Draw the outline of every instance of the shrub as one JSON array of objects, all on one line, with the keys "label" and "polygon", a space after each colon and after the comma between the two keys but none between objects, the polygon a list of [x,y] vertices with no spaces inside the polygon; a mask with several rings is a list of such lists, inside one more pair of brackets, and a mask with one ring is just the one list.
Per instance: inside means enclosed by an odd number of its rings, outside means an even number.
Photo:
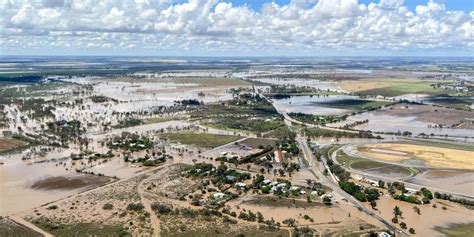
[{"label": "shrub", "polygon": [[126,209],[130,211],[142,211],[144,208],[143,204],[139,203],[132,203],[128,204],[128,205]]},{"label": "shrub", "polygon": [[52,205],[48,207],[47,206],[47,210],[53,210],[58,209],[58,206],[56,205]]},{"label": "shrub", "polygon": [[172,212],[172,208],[166,205],[158,203],[153,203],[151,206],[152,210],[156,212],[158,214],[167,214]]},{"label": "shrub", "polygon": [[109,210],[113,209],[113,205],[109,203],[105,203],[107,204],[104,204],[102,208],[105,210]]}]

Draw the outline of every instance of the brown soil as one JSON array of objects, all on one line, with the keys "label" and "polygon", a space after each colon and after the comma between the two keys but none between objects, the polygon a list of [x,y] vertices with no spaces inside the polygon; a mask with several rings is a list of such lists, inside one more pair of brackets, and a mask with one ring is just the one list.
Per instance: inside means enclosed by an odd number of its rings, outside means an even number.
[{"label": "brown soil", "polygon": [[34,189],[53,190],[68,190],[100,186],[107,183],[111,181],[112,179],[108,177],[89,175],[85,175],[81,176],[60,176],[48,177],[44,179],[37,181],[30,187]]},{"label": "brown soil", "polygon": [[0,152],[16,148],[22,146],[27,144],[25,142],[10,138],[0,138]]}]

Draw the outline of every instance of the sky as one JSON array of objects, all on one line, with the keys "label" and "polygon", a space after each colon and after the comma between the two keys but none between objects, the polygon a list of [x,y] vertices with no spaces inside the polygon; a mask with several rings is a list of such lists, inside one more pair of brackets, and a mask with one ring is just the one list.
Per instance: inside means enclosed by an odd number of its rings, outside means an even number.
[{"label": "sky", "polygon": [[323,56],[474,56],[474,0],[272,0],[75,0],[0,0],[0,55],[111,55],[136,56]]}]

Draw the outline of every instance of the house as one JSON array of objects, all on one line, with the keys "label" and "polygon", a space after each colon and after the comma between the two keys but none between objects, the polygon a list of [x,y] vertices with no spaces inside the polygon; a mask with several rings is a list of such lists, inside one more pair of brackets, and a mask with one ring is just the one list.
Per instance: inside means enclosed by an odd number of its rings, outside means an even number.
[{"label": "house", "polygon": [[392,236],[388,233],[386,232],[382,232],[377,235],[380,237],[390,237]]},{"label": "house", "polygon": [[227,181],[231,182],[235,181],[236,177],[231,175],[227,175],[226,178]]},{"label": "house", "polygon": [[280,149],[276,149],[274,153],[275,157],[275,162],[278,164],[283,165],[285,163],[283,155],[281,150]]},{"label": "house", "polygon": [[238,189],[245,189],[246,188],[246,184],[241,182],[239,182],[235,184],[235,187]]},{"label": "house", "polygon": [[225,194],[223,193],[215,193],[212,195],[214,199],[221,199],[225,197]]},{"label": "house", "polygon": [[292,186],[290,189],[290,191],[293,191],[300,190],[300,187],[296,186]]}]

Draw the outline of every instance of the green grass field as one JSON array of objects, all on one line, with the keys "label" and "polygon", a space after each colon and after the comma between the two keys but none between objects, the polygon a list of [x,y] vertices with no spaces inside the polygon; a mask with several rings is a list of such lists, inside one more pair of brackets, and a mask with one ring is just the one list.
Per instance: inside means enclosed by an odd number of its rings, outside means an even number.
[{"label": "green grass field", "polygon": [[413,175],[415,171],[414,171],[409,168],[375,161],[367,159],[353,157],[348,155],[344,151],[339,151],[336,156],[337,161],[342,165],[346,167],[349,167],[355,170],[366,170],[371,169],[371,173],[372,172],[379,174],[397,174],[397,176],[406,176]]},{"label": "green grass field", "polygon": [[435,227],[435,230],[449,237],[471,237],[474,232],[474,223],[461,223],[459,224],[454,224],[447,227],[438,227],[440,226]]},{"label": "green grass field", "polygon": [[9,237],[41,237],[42,235],[27,228],[19,225],[10,220],[6,218],[0,218],[0,236]]},{"label": "green grass field", "polygon": [[368,90],[357,92],[360,94],[375,95],[379,95],[391,97],[406,94],[416,93],[421,94],[437,95],[442,94],[448,94],[452,92],[451,90],[447,90],[440,88],[434,88],[431,86],[432,82],[431,81],[413,80],[405,80],[404,82],[395,84],[396,85],[391,85],[386,87],[376,88]]},{"label": "green grass field", "polygon": [[191,145],[204,148],[211,148],[223,145],[232,142],[241,138],[242,137],[236,136],[226,135],[222,135],[203,133],[178,132],[177,132],[175,133],[165,133],[161,134],[161,137],[166,138],[179,143],[187,145]]},{"label": "green grass field", "polygon": [[238,143],[241,144],[254,148],[256,148],[261,145],[266,146],[264,145],[269,145],[273,146],[278,141],[273,139],[255,138],[248,138],[244,140]]},{"label": "green grass field", "polygon": [[184,119],[184,117],[178,116],[167,116],[165,117],[158,117],[148,118],[143,120],[144,124],[149,124],[160,123],[170,121],[176,120],[180,120]]}]

